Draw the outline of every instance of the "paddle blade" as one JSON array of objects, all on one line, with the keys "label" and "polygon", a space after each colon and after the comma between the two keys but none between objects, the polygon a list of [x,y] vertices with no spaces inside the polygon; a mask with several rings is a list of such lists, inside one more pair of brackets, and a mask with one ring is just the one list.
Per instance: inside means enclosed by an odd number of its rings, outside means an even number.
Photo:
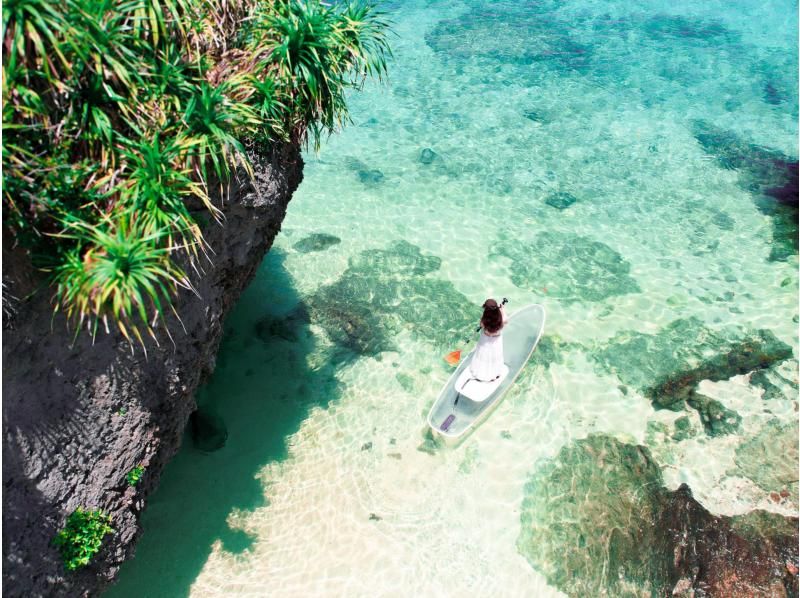
[{"label": "paddle blade", "polygon": [[455,350],[445,356],[445,360],[448,364],[452,365],[456,365],[460,362],[461,356],[461,350]]}]

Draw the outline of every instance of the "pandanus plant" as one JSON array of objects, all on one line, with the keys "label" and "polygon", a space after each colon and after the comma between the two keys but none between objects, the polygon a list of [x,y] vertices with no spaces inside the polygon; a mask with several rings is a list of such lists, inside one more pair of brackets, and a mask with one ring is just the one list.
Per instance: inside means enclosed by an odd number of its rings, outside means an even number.
[{"label": "pandanus plant", "polygon": [[167,312],[177,315],[174,306],[180,288],[193,289],[181,263],[193,270],[211,253],[186,202],[200,200],[217,222],[222,222],[220,209],[211,198],[235,171],[252,172],[245,147],[284,141],[319,144],[322,135],[332,132],[348,120],[346,90],[360,87],[367,76],[384,77],[390,52],[385,17],[371,5],[337,4],[330,6],[311,0],[6,0],[3,4],[3,198],[5,231],[30,251],[34,264],[52,275],[55,310],[92,334],[115,327],[130,341],[144,344],[146,335],[157,341],[156,327],[170,333],[164,322]]}]

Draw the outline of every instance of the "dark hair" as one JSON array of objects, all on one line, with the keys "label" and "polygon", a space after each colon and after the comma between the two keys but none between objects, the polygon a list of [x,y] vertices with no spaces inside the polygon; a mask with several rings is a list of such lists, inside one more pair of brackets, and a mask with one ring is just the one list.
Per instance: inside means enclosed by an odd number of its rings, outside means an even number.
[{"label": "dark hair", "polygon": [[480,322],[487,333],[493,334],[499,331],[503,326],[503,322],[502,313],[498,304],[495,300],[490,298],[485,301],[483,305],[484,312]]}]

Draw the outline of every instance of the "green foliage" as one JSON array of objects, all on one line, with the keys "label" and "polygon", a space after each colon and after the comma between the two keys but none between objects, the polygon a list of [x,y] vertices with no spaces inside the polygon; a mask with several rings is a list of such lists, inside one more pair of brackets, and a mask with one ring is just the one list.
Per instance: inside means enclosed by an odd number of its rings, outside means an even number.
[{"label": "green foliage", "polygon": [[294,0],[286,3],[277,3],[274,12],[253,26],[249,39],[262,43],[268,50],[276,78],[285,87],[291,89],[289,108],[293,125],[303,130],[309,126],[316,145],[324,131],[333,131],[347,120],[348,114],[344,93],[348,87],[360,88],[369,74],[380,79],[386,72],[389,49],[386,38],[387,22],[368,5],[344,4],[328,9],[311,0]]},{"label": "green foliage", "polygon": [[138,465],[126,474],[126,478],[130,486],[136,486],[144,472],[144,468],[142,465]]},{"label": "green foliage", "polygon": [[178,262],[195,268],[200,257],[209,255],[201,229],[186,204],[199,200],[217,221],[221,215],[210,199],[209,185],[224,185],[236,168],[251,171],[244,145],[286,141],[319,144],[321,137],[348,121],[345,91],[360,88],[367,76],[384,77],[390,52],[386,37],[388,22],[372,6],[359,4],[324,5],[315,0],[62,0],[9,0],[3,3],[3,184],[4,224],[16,242],[28,248],[37,266],[51,273],[55,287],[55,308],[91,333],[114,324],[131,343],[152,335],[172,307],[179,288],[193,288]]},{"label": "green foliage", "polygon": [[115,532],[110,526],[110,517],[99,510],[85,510],[79,507],[68,517],[65,527],[59,531],[53,541],[54,545],[60,550],[66,569],[72,571],[88,564],[90,560],[99,550],[103,539],[106,534]]}]

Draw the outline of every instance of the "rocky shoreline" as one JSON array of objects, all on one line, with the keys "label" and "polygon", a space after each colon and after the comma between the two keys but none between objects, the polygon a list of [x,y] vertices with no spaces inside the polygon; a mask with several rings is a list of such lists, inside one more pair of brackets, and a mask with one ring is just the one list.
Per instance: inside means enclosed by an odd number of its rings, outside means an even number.
[{"label": "rocky shoreline", "polygon": [[[117,334],[100,334],[94,343],[83,333],[75,340],[60,316],[53,319],[49,290],[45,288],[15,306],[16,312],[3,334],[3,555],[3,593],[7,596],[95,596],[113,580],[122,562],[132,555],[140,530],[138,520],[148,497],[157,486],[162,470],[180,446],[186,424],[195,407],[194,391],[213,370],[225,317],[252,278],[280,228],[289,200],[302,179],[303,162],[298,147],[282,143],[253,153],[254,179],[239,172],[234,182],[215,201],[224,212],[224,224],[206,223],[203,231],[214,252],[199,272],[190,275],[200,297],[183,292],[176,306],[186,333],[177,321],[171,326],[175,346],[165,337],[160,347],[148,345],[148,356],[138,347],[134,350]],[[115,534],[106,536],[101,550],[87,568],[67,574],[52,539],[75,507],[98,508],[110,514]],[[23,298],[42,284],[23,256],[4,246],[4,278],[11,281],[10,294]],[[126,475],[137,466],[143,466],[142,480],[131,486]]]}]

